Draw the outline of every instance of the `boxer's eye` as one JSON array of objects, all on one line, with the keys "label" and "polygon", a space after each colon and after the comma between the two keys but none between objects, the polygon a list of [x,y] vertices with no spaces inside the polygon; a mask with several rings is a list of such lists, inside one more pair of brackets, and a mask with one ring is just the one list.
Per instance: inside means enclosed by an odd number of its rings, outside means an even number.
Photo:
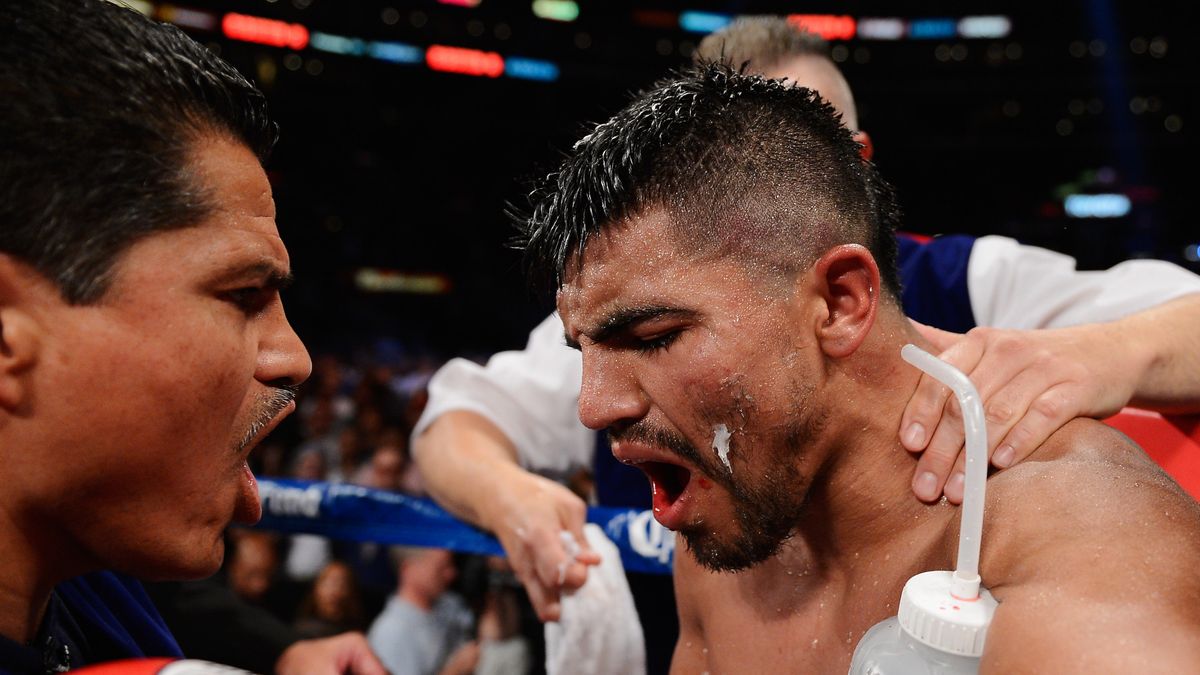
[{"label": "boxer's eye", "polygon": [[663,350],[667,350],[670,346],[680,335],[680,331],[671,331],[654,337],[637,340],[633,345],[634,349],[640,352],[648,353]]}]

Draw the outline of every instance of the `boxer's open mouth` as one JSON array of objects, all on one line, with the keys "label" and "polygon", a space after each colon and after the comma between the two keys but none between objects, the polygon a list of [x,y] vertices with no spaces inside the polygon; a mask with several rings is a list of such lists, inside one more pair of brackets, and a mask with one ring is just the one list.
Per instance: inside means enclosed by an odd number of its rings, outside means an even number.
[{"label": "boxer's open mouth", "polygon": [[688,524],[693,500],[695,471],[686,464],[673,461],[677,454],[667,449],[653,445],[639,443],[635,441],[619,440],[613,443],[613,454],[619,461],[642,470],[651,483],[654,518],[666,528],[674,530]]},{"label": "boxer's open mouth", "polygon": [[636,465],[650,478],[656,497],[656,507],[659,493],[665,498],[667,506],[676,502],[686,489],[691,477],[691,472],[686,468],[679,465],[661,462],[648,461]]}]

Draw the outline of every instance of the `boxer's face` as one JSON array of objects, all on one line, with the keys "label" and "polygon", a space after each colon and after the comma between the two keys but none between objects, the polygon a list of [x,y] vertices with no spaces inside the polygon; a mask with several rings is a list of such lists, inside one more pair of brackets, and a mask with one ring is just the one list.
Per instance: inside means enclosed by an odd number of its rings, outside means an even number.
[{"label": "boxer's face", "polygon": [[206,187],[216,210],[198,226],[155,234],[133,244],[117,263],[110,289],[95,305],[68,306],[48,293],[39,312],[44,329],[30,409],[43,422],[35,451],[41,458],[31,484],[62,534],[95,564],[152,578],[205,576],[217,570],[223,554],[222,531],[231,521],[252,522],[260,516],[256,486],[246,464],[247,453],[293,406],[281,386],[299,384],[311,370],[307,353],[286,320],[277,290],[289,271],[289,257],[276,228],[270,186],[256,158],[245,147],[219,136],[204,136],[195,143],[191,163],[195,183]]},{"label": "boxer's face", "polygon": [[705,258],[679,251],[663,213],[653,211],[590,241],[580,265],[568,273],[558,300],[568,339],[579,344],[584,357],[579,416],[588,427],[609,430],[616,458],[640,467],[651,480],[656,518],[666,527],[682,532],[698,562],[715,570],[743,569],[772,555],[800,519],[802,503],[816,467],[805,446],[824,420],[824,407],[814,398],[814,377],[821,365],[806,307],[790,283],[747,272],[745,261],[711,256]]}]

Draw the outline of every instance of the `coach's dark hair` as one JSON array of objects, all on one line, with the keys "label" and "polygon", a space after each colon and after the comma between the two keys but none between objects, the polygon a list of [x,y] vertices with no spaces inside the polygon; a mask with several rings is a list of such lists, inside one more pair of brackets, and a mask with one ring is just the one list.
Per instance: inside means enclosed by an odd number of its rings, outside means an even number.
[{"label": "coach's dark hair", "polygon": [[789,59],[800,56],[813,56],[823,58],[832,62],[829,43],[821,37],[791,23],[785,18],[777,16],[744,16],[736,19],[727,26],[706,36],[699,44],[694,55],[696,61],[725,61],[738,69],[747,63],[756,73],[766,71]]},{"label": "coach's dark hair", "polygon": [[208,196],[189,172],[188,155],[198,138],[213,133],[241,141],[264,162],[277,138],[277,127],[268,117],[264,96],[232,67],[172,26],[155,23],[135,12],[101,0],[0,0],[0,181],[0,252],[16,257],[55,282],[67,302],[86,305],[105,293],[113,265],[132,243],[154,232],[196,225],[214,208]]},{"label": "coach's dark hair", "polygon": [[575,144],[573,154],[530,195],[532,211],[519,225],[528,267],[533,275],[556,286],[592,236],[626,219],[660,207],[669,215],[673,233],[684,248],[702,254],[738,255],[775,273],[793,274],[808,267],[830,247],[847,242],[865,245],[876,259],[886,289],[894,300],[899,297],[894,230],[900,216],[892,190],[861,155],[849,131],[840,124],[834,109],[811,90],[736,71],[722,63],[701,63],[661,82]]}]

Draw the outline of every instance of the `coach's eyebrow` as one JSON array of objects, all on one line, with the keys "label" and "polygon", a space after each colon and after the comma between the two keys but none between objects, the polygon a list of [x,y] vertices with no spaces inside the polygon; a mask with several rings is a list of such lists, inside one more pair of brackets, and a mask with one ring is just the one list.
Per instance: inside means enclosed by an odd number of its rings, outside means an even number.
[{"label": "coach's eyebrow", "polygon": [[294,283],[294,276],[291,271],[281,266],[278,262],[271,260],[264,260],[233,266],[220,272],[218,276],[218,281],[232,281],[246,279],[260,280],[266,287],[277,291],[285,289]]}]

